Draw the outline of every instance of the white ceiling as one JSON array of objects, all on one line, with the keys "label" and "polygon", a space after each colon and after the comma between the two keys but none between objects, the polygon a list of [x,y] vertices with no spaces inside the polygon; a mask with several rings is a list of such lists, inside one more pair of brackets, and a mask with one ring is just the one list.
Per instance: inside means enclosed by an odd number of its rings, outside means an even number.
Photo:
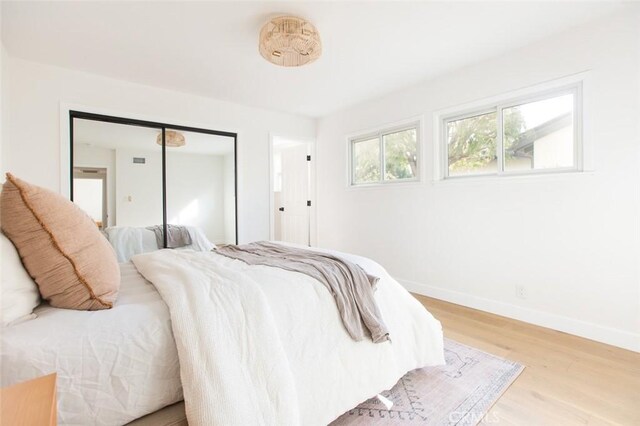
[{"label": "white ceiling", "polygon": [[[161,148],[156,142],[159,130],[150,128],[74,118],[74,144],[113,149],[121,148],[134,149],[139,151],[160,152]],[[185,137],[185,145],[181,147],[168,147],[168,153],[186,153],[216,155],[224,155],[233,153],[234,147],[234,140],[230,137],[205,134],[201,133],[180,131]]]},{"label": "white ceiling", "polygon": [[[140,83],[183,91],[234,102],[311,116],[320,116],[530,43],[568,28],[635,5],[616,2],[409,2],[159,2],[8,2],[2,1],[2,40],[10,55]],[[268,18],[280,14],[294,14],[310,19],[319,30],[323,43],[323,56],[316,62],[301,68],[291,69],[274,66],[260,57],[257,46],[259,29]]]}]

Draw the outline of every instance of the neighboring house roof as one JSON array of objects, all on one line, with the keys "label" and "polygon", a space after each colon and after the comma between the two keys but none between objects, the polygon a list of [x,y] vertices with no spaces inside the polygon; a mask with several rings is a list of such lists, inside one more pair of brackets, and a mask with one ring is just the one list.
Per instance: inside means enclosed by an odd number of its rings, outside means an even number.
[{"label": "neighboring house roof", "polygon": [[515,155],[522,155],[530,152],[535,141],[571,125],[572,123],[572,113],[570,112],[554,118],[526,131],[520,135],[517,141],[510,150]]}]

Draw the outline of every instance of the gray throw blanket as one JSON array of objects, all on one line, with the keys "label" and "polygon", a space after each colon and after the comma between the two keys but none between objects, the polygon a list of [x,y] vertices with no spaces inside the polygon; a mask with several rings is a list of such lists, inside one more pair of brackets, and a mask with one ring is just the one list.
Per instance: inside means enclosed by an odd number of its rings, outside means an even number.
[{"label": "gray throw blanket", "polygon": [[367,274],[360,266],[330,254],[265,242],[258,242],[244,245],[228,245],[217,248],[216,252],[227,257],[240,260],[250,265],[261,265],[275,267],[305,274],[319,281],[328,289],[335,299],[342,321],[349,335],[356,341],[362,340],[365,336],[363,325],[367,328],[374,343],[378,343],[389,340],[389,333],[383,321],[374,297],[374,290],[379,278]]},{"label": "gray throw blanket", "polygon": [[[172,225],[168,224],[167,227],[167,248],[178,248],[193,244],[189,231],[185,226]],[[163,226],[159,225],[147,227],[146,229],[154,231],[158,248],[164,248]]]}]

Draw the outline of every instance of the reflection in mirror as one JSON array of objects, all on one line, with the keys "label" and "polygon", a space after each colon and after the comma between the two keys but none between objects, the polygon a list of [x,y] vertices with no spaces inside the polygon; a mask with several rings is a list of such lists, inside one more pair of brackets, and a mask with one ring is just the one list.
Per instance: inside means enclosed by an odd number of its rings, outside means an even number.
[{"label": "reflection in mirror", "polygon": [[235,174],[234,141],[232,137],[166,129],[166,176],[167,218],[168,224],[199,228],[203,231],[208,240],[216,244],[235,244]]},{"label": "reflection in mirror", "polygon": [[76,202],[93,220],[101,231],[108,226],[108,205],[109,205],[107,185],[107,167],[101,167],[97,168],[76,166],[73,171],[74,193]]},{"label": "reflection in mirror", "polygon": [[106,227],[139,227],[162,224],[163,216],[162,185],[162,147],[156,144],[157,129],[74,118],[73,164],[74,168],[73,191],[73,201],[88,212],[85,206],[93,200],[93,195],[82,191],[83,179],[77,177],[77,170],[95,168],[104,170],[106,185]]},{"label": "reflection in mirror", "polygon": [[[235,162],[235,138],[200,132],[165,129],[166,146],[165,159],[166,188],[163,187],[162,128],[119,123],[74,117],[72,133],[72,199],[91,217],[113,245],[120,262],[128,261],[132,255],[162,248],[185,248],[204,251],[213,249],[213,244],[236,243]],[[164,202],[166,206],[167,236],[164,235]]]}]

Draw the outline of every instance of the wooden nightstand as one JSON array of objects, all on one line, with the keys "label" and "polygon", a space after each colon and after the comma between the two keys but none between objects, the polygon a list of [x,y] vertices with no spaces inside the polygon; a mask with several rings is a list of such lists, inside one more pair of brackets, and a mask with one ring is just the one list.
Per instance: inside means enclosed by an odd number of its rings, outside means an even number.
[{"label": "wooden nightstand", "polygon": [[56,373],[38,378],[1,389],[0,390],[0,425],[41,426],[51,426],[57,424],[56,394]]}]

